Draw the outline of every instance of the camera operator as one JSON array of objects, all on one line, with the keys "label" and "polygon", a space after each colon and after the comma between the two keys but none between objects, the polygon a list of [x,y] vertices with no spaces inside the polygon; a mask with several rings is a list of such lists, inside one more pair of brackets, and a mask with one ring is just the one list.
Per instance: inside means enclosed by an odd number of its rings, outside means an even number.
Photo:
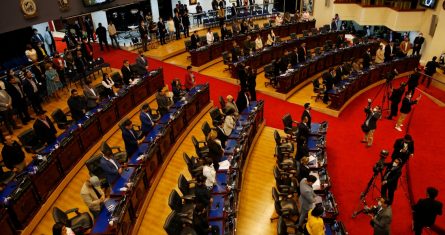
[{"label": "camera operator", "polygon": [[415,67],[414,72],[414,73],[410,75],[408,81],[407,80],[408,92],[412,95],[414,95],[414,92],[419,83],[420,75],[420,74],[417,67],[416,69]]},{"label": "camera operator", "polygon": [[392,220],[392,210],[390,204],[387,199],[381,198],[380,198],[378,202],[379,207],[376,209],[378,209],[376,214],[372,216],[371,222],[371,226],[372,226],[374,231],[373,235],[389,235],[390,233],[390,227]]},{"label": "camera operator", "polygon": [[408,161],[410,157],[413,157],[414,153],[414,142],[412,136],[408,134],[407,134],[403,137],[405,138],[400,138],[395,141],[394,145],[394,149],[391,157],[392,157],[393,162],[396,158],[401,160],[401,166],[403,166]]},{"label": "camera operator", "polygon": [[387,163],[387,166],[384,174],[383,174],[381,190],[381,195],[382,197],[387,199],[389,205],[391,205],[393,201],[394,195],[395,190],[397,189],[398,181],[402,173],[402,168],[401,161],[400,159],[396,159],[391,163]]},{"label": "camera operator", "polygon": [[405,83],[401,82],[400,87],[396,89],[392,89],[392,92],[389,98],[389,99],[391,102],[390,110],[390,114],[387,118],[387,119],[392,120],[392,116],[393,117],[397,116],[398,112],[398,106],[401,101],[403,95],[405,91]]},{"label": "camera operator", "polygon": [[414,229],[416,235],[421,235],[422,233],[423,227],[430,227],[434,225],[435,221],[437,215],[442,215],[442,203],[434,199],[438,196],[438,189],[431,187],[427,187],[427,198],[418,200],[418,203],[412,206],[413,211]]},{"label": "camera operator", "polygon": [[368,147],[372,146],[373,140],[373,135],[375,130],[377,126],[377,122],[381,117],[381,110],[379,106],[375,106],[372,110],[371,107],[372,100],[368,99],[368,106],[363,110],[366,114],[366,119],[364,123],[363,123],[361,127],[363,132],[365,133],[364,138],[361,142],[363,143],[367,143],[367,147]]}]

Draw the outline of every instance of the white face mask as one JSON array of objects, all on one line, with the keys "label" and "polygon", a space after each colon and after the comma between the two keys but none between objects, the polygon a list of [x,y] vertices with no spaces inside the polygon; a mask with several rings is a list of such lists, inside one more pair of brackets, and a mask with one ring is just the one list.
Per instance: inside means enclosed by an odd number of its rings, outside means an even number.
[{"label": "white face mask", "polygon": [[397,167],[398,165],[395,161],[392,165],[393,167]]},{"label": "white face mask", "polygon": [[379,206],[382,206],[382,204],[380,200],[378,203]]}]

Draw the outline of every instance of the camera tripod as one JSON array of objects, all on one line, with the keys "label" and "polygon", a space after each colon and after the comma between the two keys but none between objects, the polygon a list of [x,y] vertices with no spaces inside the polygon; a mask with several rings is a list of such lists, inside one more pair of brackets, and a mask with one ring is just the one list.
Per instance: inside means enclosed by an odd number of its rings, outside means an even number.
[{"label": "camera tripod", "polygon": [[[382,178],[383,172],[381,171],[375,171],[373,175],[369,181],[365,189],[361,194],[360,196],[360,200],[359,204],[356,208],[358,209],[356,210],[354,211],[352,215],[352,218],[354,218],[358,215],[362,213],[367,211],[366,207],[367,207],[366,197],[367,195],[371,190],[371,189],[375,189],[380,192],[379,188],[376,185],[376,179],[377,179],[379,175],[381,179]],[[361,209],[360,210],[361,206],[360,202],[364,204],[364,207]]]},{"label": "camera tripod", "polygon": [[373,101],[377,98],[382,91],[383,91],[383,96],[381,102],[381,106],[380,104],[382,115],[384,111],[389,111],[390,109],[390,101],[389,96],[390,98],[392,87],[393,89],[392,82],[389,80],[385,80],[387,81],[383,84],[381,86],[372,100]]}]

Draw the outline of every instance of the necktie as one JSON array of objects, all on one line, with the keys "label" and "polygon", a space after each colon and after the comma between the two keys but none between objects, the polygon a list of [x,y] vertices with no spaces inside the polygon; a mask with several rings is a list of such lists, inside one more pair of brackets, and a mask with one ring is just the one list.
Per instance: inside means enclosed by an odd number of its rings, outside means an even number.
[{"label": "necktie", "polygon": [[101,195],[97,189],[93,186],[92,187],[92,188],[95,193],[97,197],[97,198],[101,198],[102,195]]}]

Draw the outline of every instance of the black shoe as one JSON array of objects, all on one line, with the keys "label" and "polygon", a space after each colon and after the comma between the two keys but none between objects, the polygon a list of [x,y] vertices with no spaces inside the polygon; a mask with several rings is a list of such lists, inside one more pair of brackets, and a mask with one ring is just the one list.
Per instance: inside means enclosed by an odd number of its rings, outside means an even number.
[{"label": "black shoe", "polygon": [[390,116],[387,117],[388,120],[392,120],[392,117]]}]

